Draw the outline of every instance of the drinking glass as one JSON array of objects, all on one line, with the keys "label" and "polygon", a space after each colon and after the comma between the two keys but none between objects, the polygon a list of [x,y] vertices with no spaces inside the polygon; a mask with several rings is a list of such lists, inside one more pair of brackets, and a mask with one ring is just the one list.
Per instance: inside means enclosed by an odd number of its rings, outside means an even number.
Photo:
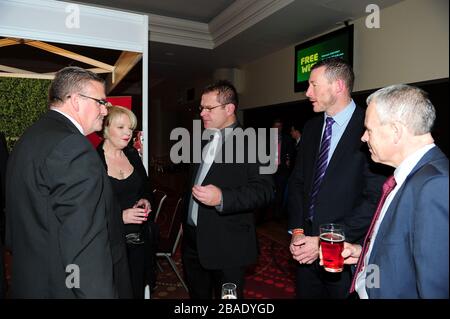
[{"label": "drinking glass", "polygon": [[345,238],[344,229],[343,225],[331,223],[327,224],[320,225],[320,242],[322,253],[322,257],[324,269],[329,272],[342,272],[344,263],[344,259],[341,254],[343,250],[344,242]]},{"label": "drinking glass", "polygon": [[237,293],[236,288],[237,288],[236,284],[232,283],[224,283],[222,286],[222,294],[221,298],[224,299],[237,299]]}]

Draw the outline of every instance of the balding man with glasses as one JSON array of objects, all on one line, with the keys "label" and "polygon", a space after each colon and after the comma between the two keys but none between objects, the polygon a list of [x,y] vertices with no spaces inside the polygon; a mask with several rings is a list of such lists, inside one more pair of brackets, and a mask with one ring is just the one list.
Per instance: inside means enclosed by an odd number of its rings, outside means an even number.
[{"label": "balding man with glasses", "polygon": [[6,242],[13,255],[11,286],[11,298],[127,298],[132,296],[120,209],[113,195],[111,186],[98,154],[85,136],[102,129],[103,119],[107,114],[104,80],[94,73],[77,67],[68,67],[58,71],[49,89],[48,101],[49,109],[34,125],[27,129],[15,146],[8,162],[6,186]]}]

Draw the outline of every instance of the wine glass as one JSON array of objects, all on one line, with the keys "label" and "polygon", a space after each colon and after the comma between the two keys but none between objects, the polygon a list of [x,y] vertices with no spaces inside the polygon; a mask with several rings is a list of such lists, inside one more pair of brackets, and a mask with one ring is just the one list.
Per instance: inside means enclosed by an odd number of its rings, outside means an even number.
[{"label": "wine glass", "polygon": [[236,284],[232,283],[224,283],[222,286],[222,294],[221,299],[237,299],[237,290],[236,292],[237,287]]}]

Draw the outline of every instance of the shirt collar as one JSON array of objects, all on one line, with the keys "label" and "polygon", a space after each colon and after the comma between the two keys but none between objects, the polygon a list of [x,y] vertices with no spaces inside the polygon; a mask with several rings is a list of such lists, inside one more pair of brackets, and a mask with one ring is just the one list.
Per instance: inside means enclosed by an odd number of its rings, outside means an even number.
[{"label": "shirt collar", "polygon": [[[337,125],[342,126],[349,121],[356,107],[355,103],[354,102],[352,98],[350,102],[342,111],[341,111],[332,117],[334,121],[335,121]],[[325,121],[328,116],[324,111],[324,115]]]},{"label": "shirt collar", "polygon": [[405,159],[401,163],[394,171],[394,175],[397,185],[401,185],[406,179],[416,165],[420,160],[429,150],[436,145],[432,143],[422,147],[411,154]]},{"label": "shirt collar", "polygon": [[56,108],[52,107],[50,109],[59,113],[64,116],[72,122],[80,132],[83,135],[85,135],[82,127],[74,118],[67,114],[63,112]]}]

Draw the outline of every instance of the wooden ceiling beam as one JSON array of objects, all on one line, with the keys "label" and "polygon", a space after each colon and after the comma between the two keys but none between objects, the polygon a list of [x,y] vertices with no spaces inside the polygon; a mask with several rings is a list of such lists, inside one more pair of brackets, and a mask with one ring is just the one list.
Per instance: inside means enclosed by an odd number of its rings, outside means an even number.
[{"label": "wooden ceiling beam", "polygon": [[70,59],[94,66],[98,68],[104,69],[110,72],[114,72],[114,66],[107,64],[85,56],[63,49],[40,41],[31,40],[29,41],[25,41],[24,44],[55,54],[66,57]]},{"label": "wooden ceiling beam", "polygon": [[0,40],[0,47],[3,47],[13,45],[19,44],[21,43],[19,39],[11,38],[3,38],[1,39]]},{"label": "wooden ceiling beam", "polygon": [[0,65],[0,71],[12,73],[17,73],[32,74],[36,72],[34,72],[25,70],[17,68],[11,67],[4,65]]},{"label": "wooden ceiling beam", "polygon": [[140,61],[142,57],[142,53],[125,51],[121,53],[121,54],[115,64],[113,73],[108,75],[106,81],[106,93],[109,94],[121,81],[136,64]]},{"label": "wooden ceiling beam", "polygon": [[54,77],[54,75],[47,74],[33,73],[16,73],[0,72],[0,77],[15,78],[22,78],[41,79],[45,79],[52,80]]}]

